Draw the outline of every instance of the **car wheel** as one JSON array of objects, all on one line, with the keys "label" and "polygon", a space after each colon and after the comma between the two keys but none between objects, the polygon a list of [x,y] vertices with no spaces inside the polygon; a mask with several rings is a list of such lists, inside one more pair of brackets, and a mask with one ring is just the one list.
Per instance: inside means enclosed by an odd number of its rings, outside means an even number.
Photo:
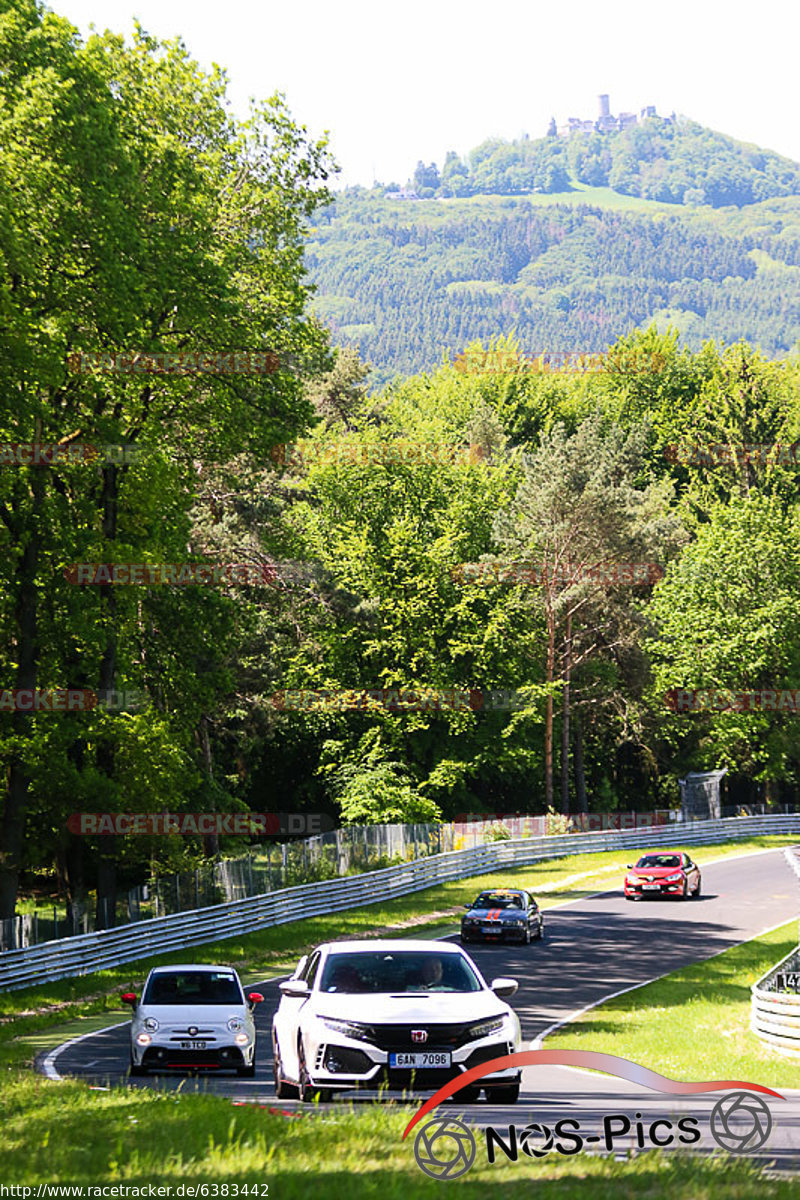
[{"label": "car wheel", "polygon": [[685,901],[689,898],[688,881],[685,881],[683,891],[680,898]]},{"label": "car wheel", "polygon": [[530,945],[532,938],[530,926],[528,925],[526,928],[523,941],[523,945]]},{"label": "car wheel", "polygon": [[297,1088],[293,1085],[286,1082],[283,1078],[283,1072],[281,1059],[276,1038],[273,1035],[273,1078],[276,1098],[281,1099],[290,1099],[297,1098],[298,1092]]},{"label": "car wheel", "polygon": [[500,1104],[512,1104],[518,1101],[520,1090],[519,1082],[506,1086],[489,1088],[485,1089],[487,1101]]},{"label": "car wheel", "polygon": [[147,1067],[135,1064],[131,1057],[129,1069],[129,1075],[133,1077],[142,1077],[147,1075]]},{"label": "car wheel", "polygon": [[701,894],[701,881],[702,880],[698,879],[697,887],[692,894],[692,899],[698,899]]},{"label": "car wheel", "polygon": [[255,1062],[251,1063],[253,1064],[237,1067],[236,1072],[238,1077],[255,1078],[256,1070]]},{"label": "car wheel", "polygon": [[316,1099],[320,1104],[329,1102],[331,1098],[331,1090],[313,1085],[307,1070],[305,1056],[302,1039],[298,1039],[299,1074],[299,1085],[298,1090],[300,1100],[304,1103],[313,1103]]},{"label": "car wheel", "polygon": [[544,937],[544,927],[543,920],[540,920],[538,928],[537,940],[542,940]]},{"label": "car wheel", "polygon": [[462,933],[460,936],[460,942],[461,946],[469,944],[471,940],[466,935]]}]

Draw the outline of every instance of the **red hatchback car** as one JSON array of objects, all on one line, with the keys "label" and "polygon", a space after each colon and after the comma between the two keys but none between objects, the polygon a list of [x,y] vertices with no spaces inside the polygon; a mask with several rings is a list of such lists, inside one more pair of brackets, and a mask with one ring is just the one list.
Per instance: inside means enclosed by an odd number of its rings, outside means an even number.
[{"label": "red hatchback car", "polygon": [[629,865],[624,884],[624,896],[629,900],[650,896],[676,896],[683,899],[700,897],[701,891],[701,874],[689,855],[683,852],[662,852],[644,854],[635,865]]}]

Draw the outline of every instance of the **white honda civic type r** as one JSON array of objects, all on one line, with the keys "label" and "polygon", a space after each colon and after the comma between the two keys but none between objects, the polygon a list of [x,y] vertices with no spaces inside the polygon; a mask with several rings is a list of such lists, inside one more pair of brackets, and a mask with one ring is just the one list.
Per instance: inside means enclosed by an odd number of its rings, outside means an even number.
[{"label": "white honda civic type r", "polygon": [[[363,1087],[434,1089],[476,1066],[520,1049],[521,1035],[519,1019],[503,998],[517,991],[517,981],[498,977],[489,986],[472,960],[459,946],[437,941],[394,939],[329,943],[320,946],[300,961],[292,978],[280,984],[281,1000],[273,1021],[274,1079],[278,1099],[300,1095],[301,1100],[329,1100],[333,1092]],[[457,1091],[457,1101],[475,1101],[483,1088],[487,1097],[501,1103],[516,1103],[520,1086],[520,1070],[511,1068],[483,1077],[480,1082]]]},{"label": "white honda civic type r", "polygon": [[144,1075],[149,1070],[199,1068],[236,1070],[238,1075],[252,1077],[255,1073],[256,1034],[253,1007],[264,999],[262,993],[250,992],[246,1000],[236,971],[228,967],[190,964],[155,968],[149,973],[140,1002],[135,993],[124,993],[122,999],[133,1007],[130,1036],[130,1075]]}]

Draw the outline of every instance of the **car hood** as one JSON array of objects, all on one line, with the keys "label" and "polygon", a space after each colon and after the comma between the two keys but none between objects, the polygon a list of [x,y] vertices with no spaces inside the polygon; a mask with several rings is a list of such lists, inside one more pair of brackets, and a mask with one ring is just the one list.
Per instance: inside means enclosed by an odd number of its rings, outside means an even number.
[{"label": "car hood", "polygon": [[519,909],[485,908],[473,908],[467,911],[466,916],[476,918],[496,920],[504,921],[513,918],[524,918],[525,914],[523,910]]},{"label": "car hood", "polygon": [[628,872],[628,875],[645,878],[659,879],[685,870],[681,866],[665,868],[663,867],[651,868],[634,868]]},{"label": "car hood", "polygon": [[135,1020],[142,1020],[151,1017],[156,1019],[160,1026],[171,1026],[185,1029],[192,1025],[201,1028],[207,1028],[212,1025],[226,1025],[229,1019],[236,1017],[244,1021],[249,1014],[245,1006],[229,1005],[206,1005],[190,1008],[185,1005],[140,1005],[135,1012]]},{"label": "car hood", "polygon": [[509,1007],[490,991],[468,993],[438,993],[387,995],[321,993],[313,1006],[318,1015],[370,1024],[417,1023],[443,1023],[478,1020],[509,1012]]}]

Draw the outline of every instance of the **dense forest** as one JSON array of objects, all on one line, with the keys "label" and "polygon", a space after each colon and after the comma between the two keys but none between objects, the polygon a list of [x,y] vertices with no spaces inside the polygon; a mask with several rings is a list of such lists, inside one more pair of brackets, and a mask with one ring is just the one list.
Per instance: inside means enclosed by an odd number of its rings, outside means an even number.
[{"label": "dense forest", "polygon": [[[94,888],[99,899],[161,867],[219,851],[215,839],[77,837],[68,823],[72,812],[326,812],[340,822],[427,820],[466,811],[643,808],[677,803],[677,780],[687,769],[727,765],[733,799],[798,799],[796,717],[784,707],[675,709],[674,690],[792,691],[800,678],[798,476],[793,447],[800,436],[800,368],[742,343],[691,347],[647,321],[654,307],[710,314],[730,339],[744,331],[776,353],[796,337],[798,248],[787,199],[688,229],[676,217],[513,204],[495,213],[434,203],[436,219],[359,195],[325,207],[329,151],[299,128],[277,96],[245,127],[230,122],[219,78],[203,75],[179,43],[165,48],[140,31],[131,47],[106,34],[81,44],[67,23],[24,1],[0,19],[0,250],[0,440],[4,446],[135,446],[135,456],[3,456],[0,471],[0,667],[3,695],[62,688],[138,696],[131,707],[0,712],[3,776],[0,917],[11,916],[24,872],[56,866],[70,897]],[[309,270],[341,279],[371,314],[382,313],[383,361],[436,358],[431,368],[380,388],[353,349],[331,349],[329,333],[310,313],[302,243],[312,223]],[[281,368],[268,374],[67,370],[75,353],[226,354],[246,348],[277,353]],[[111,582],[108,574],[81,583],[80,564],[246,564],[244,578],[224,571],[207,586]],[[615,349],[595,372],[531,369],[531,349],[606,348]],[[502,335],[532,313],[525,341]],[[395,342],[385,331],[402,314]]]},{"label": "dense forest", "polygon": [[[794,350],[800,327],[800,167],[768,152],[757,150],[689,122],[672,124],[652,118],[625,132],[482,145],[462,162],[449,154],[442,170],[419,164],[415,175],[421,200],[388,199],[385,187],[348,189],[316,217],[306,250],[308,272],[317,289],[315,308],[340,344],[355,346],[374,369],[373,383],[436,366],[444,354],[499,333],[516,334],[530,352],[552,349],[600,350],[633,327],[674,327],[694,350],[709,338],[726,343],[746,339],[772,357]],[[509,164],[526,155],[564,162],[552,187],[541,186]],[[455,190],[447,184],[458,167],[467,189]],[[636,166],[633,175],[617,169],[623,161]]]}]

